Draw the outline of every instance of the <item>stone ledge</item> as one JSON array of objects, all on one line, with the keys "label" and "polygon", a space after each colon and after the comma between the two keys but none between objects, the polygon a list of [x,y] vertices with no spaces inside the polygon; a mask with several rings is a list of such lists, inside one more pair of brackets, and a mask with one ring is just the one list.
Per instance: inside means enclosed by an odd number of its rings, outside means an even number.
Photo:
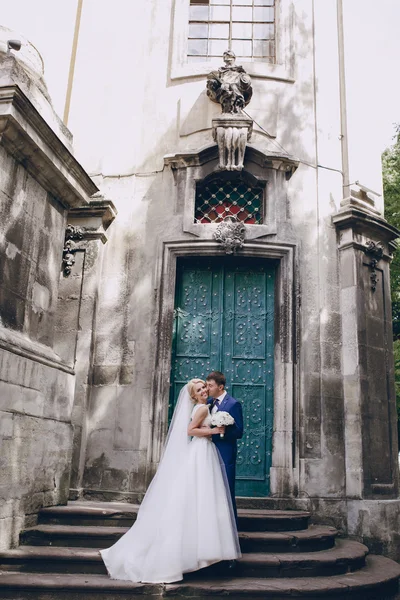
[{"label": "stone ledge", "polygon": [[87,241],[99,240],[104,244],[108,241],[106,231],[117,216],[117,210],[114,204],[111,200],[107,199],[99,192],[94,195],[90,200],[89,204],[84,205],[71,208],[68,214],[68,223],[82,228],[82,240],[84,246]]},{"label": "stone ledge", "polygon": [[27,338],[21,333],[3,328],[0,328],[0,348],[9,352],[59,370],[69,374],[74,375],[75,373],[73,365],[65,363],[51,348],[32,341]]},{"label": "stone ledge", "polygon": [[[288,180],[299,166],[299,160],[292,156],[287,154],[276,152],[271,152],[265,153],[250,145],[247,145],[245,156],[245,161],[249,160],[264,168],[270,168],[276,170],[283,171]],[[218,145],[206,145],[198,151],[191,151],[165,155],[164,158],[164,165],[169,166],[173,169],[180,169],[199,166],[211,161],[218,159]]]},{"label": "stone ledge", "polygon": [[18,85],[0,86],[0,142],[10,154],[23,164],[27,170],[47,191],[53,195],[67,208],[88,204],[90,197],[98,191],[97,187],[68,149],[48,125]]},{"label": "stone ledge", "polygon": [[[339,210],[336,214],[332,216],[332,221],[338,230],[352,228],[370,232],[377,234],[389,242],[391,242],[400,236],[400,231],[388,223],[383,217],[353,205],[348,205]],[[341,249],[341,245],[339,245],[339,249]]]}]

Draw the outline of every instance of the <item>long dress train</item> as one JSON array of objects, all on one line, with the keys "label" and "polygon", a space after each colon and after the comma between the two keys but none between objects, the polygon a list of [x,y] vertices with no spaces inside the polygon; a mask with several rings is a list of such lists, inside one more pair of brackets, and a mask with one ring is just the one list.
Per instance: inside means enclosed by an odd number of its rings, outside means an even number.
[{"label": "long dress train", "polygon": [[[240,548],[230,495],[223,464],[215,446],[208,437],[195,437],[189,442],[186,432],[187,441],[183,455],[175,455],[173,463],[169,462],[167,470],[159,468],[160,478],[155,477],[144,499],[133,527],[110,548],[102,550],[101,554],[110,576],[115,579],[152,583],[180,581],[185,573],[197,570],[222,560],[231,560],[240,557]],[[209,425],[211,418],[208,414],[201,425]],[[195,405],[192,411],[192,418],[200,405]]]}]

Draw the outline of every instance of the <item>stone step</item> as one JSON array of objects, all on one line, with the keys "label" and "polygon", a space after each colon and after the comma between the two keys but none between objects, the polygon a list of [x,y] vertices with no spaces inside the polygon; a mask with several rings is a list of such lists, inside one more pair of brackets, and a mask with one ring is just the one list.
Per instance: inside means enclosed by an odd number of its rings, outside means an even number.
[{"label": "stone step", "polygon": [[266,497],[236,497],[237,509],[248,509],[271,510],[300,510],[309,511],[311,506],[309,498],[288,498]]},{"label": "stone step", "polygon": [[245,553],[237,563],[237,576],[258,578],[265,577],[314,577],[336,575],[358,570],[365,566],[365,560],[368,553],[368,548],[360,543],[348,540],[337,540],[335,547],[330,549],[316,552],[305,552],[299,553],[295,552],[273,553]]},{"label": "stone step", "polygon": [[[42,509],[39,514],[39,524],[56,524],[90,526],[114,526],[127,527],[132,525],[136,518],[138,505],[123,503],[111,503],[74,501],[65,506],[58,506]],[[246,531],[291,531],[307,529],[310,512],[304,511],[286,510],[288,511],[249,509],[238,509],[238,520],[239,530]]]},{"label": "stone step", "polygon": [[74,547],[107,548],[116,542],[130,527],[122,527],[62,525],[56,524],[54,525],[42,524],[25,530],[20,535],[20,544],[23,546],[27,545],[32,546],[51,546]]},{"label": "stone step", "polygon": [[68,574],[107,574],[107,571],[102,560],[98,549],[92,548],[78,548],[38,546],[20,546],[18,548],[6,551],[0,551],[0,571],[25,572],[57,573]]},{"label": "stone step", "polygon": [[[289,553],[246,553],[236,562],[235,577],[282,577],[325,576],[334,575],[360,569],[365,565],[365,560],[368,550],[366,546],[350,540],[338,540],[334,548],[317,552]],[[0,570],[35,572],[41,571],[59,573],[85,573],[90,574],[107,573],[97,548],[74,548],[39,546],[21,546],[17,549],[0,552]],[[224,564],[219,564],[202,570],[203,577],[213,577],[217,575],[226,575],[226,568]]]},{"label": "stone step", "polygon": [[241,531],[254,531],[263,532],[267,531],[282,532],[303,530],[308,528],[308,522],[310,517],[310,513],[306,511],[284,511],[270,510],[248,509],[238,509],[238,529]]},{"label": "stone step", "polygon": [[400,575],[400,565],[388,559],[378,556],[368,556],[365,568],[356,572],[328,577],[276,578],[222,578],[211,580],[200,577],[173,584],[134,584],[130,582],[111,580],[107,575],[90,575],[80,574],[68,575],[4,572],[0,574],[0,595],[3,600],[98,600],[103,597],[109,600],[127,600],[137,596],[143,596],[148,600],[161,600],[165,598],[172,600],[203,600],[219,600],[223,597],[232,600],[256,599],[281,600],[295,597],[304,600],[323,600],[327,598],[339,600],[393,600],[398,590],[398,579]]},{"label": "stone step", "polygon": [[240,545],[243,553],[252,552],[312,552],[332,548],[335,544],[335,539],[339,532],[335,528],[328,526],[316,526],[312,525],[308,529],[289,532],[252,531],[239,533]]},{"label": "stone step", "polygon": [[[110,546],[118,540],[128,529],[127,527],[85,526],[42,524],[21,532],[20,541],[22,545],[84,547],[105,548]],[[300,552],[324,550],[334,546],[337,530],[328,526],[311,526],[307,529],[293,532],[241,532],[239,535],[242,552]]]},{"label": "stone step", "polygon": [[41,509],[38,518],[39,524],[55,524],[70,525],[93,526],[122,527],[130,527],[136,519],[139,505],[124,503],[72,501],[66,505],[54,506]]}]

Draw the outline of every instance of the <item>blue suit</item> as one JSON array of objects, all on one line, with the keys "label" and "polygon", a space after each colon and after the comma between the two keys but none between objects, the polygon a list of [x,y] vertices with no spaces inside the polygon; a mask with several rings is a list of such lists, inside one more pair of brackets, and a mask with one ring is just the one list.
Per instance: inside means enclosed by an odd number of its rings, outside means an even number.
[{"label": "blue suit", "polygon": [[[243,419],[241,403],[227,393],[223,400],[221,401],[217,410],[227,412],[233,417],[235,421],[234,425],[228,426],[226,428],[224,437],[222,438],[218,435],[213,435],[212,439],[218,449],[226,469],[226,473],[230,490],[235,517],[237,520],[237,514],[235,496],[236,456],[237,458],[237,440],[243,437]],[[208,405],[212,405],[213,399],[208,399]]]}]

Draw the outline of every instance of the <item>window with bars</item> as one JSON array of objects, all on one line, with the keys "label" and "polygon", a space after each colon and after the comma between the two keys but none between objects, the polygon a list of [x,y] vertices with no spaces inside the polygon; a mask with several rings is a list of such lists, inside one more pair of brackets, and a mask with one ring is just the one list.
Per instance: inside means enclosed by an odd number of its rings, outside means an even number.
[{"label": "window with bars", "polygon": [[242,174],[229,174],[226,176],[220,176],[209,178],[197,183],[196,188],[195,213],[194,223],[217,223],[222,221],[227,217],[233,217],[247,224],[263,224],[263,219],[264,193],[265,187],[262,185],[253,184]]},{"label": "window with bars", "polygon": [[235,52],[238,60],[253,61],[275,62],[275,0],[190,0],[188,48],[188,62],[208,61],[218,57],[222,57],[224,51],[229,48]]}]

